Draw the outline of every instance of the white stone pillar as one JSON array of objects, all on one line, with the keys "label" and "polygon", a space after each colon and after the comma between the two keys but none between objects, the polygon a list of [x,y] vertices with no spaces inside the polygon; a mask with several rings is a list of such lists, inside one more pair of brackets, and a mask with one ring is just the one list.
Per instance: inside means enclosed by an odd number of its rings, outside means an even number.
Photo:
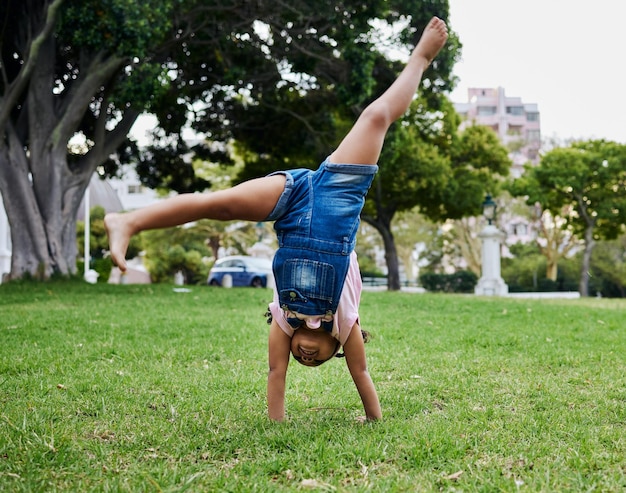
[{"label": "white stone pillar", "polygon": [[479,235],[482,241],[482,275],[475,288],[475,295],[502,296],[508,294],[508,287],[501,277],[501,268],[500,270],[501,255],[500,246],[506,235],[493,225],[487,225]]}]

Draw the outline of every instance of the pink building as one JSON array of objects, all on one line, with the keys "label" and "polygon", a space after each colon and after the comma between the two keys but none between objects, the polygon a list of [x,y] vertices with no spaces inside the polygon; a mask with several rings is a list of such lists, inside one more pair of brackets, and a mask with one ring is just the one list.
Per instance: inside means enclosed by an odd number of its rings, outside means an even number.
[{"label": "pink building", "polygon": [[[503,144],[509,151],[509,156],[512,162],[511,173],[512,177],[517,178],[523,173],[523,166],[528,162],[539,164],[539,152],[541,145],[540,116],[537,105],[533,103],[524,103],[520,97],[507,97],[503,88],[468,88],[468,103],[454,103],[455,108],[462,118],[461,130],[469,125],[478,124],[491,127],[496,133]],[[509,256],[508,247],[518,242],[527,243],[534,241],[537,235],[535,219],[528,216],[521,216],[510,211],[501,211],[497,221],[506,234],[502,255]]]},{"label": "pink building", "polygon": [[523,103],[520,97],[507,97],[503,88],[468,88],[468,103],[455,103],[455,109],[463,118],[462,128],[475,123],[491,127],[497,134],[502,142],[509,150],[509,154],[512,160],[511,174],[515,177],[519,177],[523,171],[523,165],[529,161],[535,163],[539,162],[539,150],[541,145],[540,116],[537,105],[533,103]]}]

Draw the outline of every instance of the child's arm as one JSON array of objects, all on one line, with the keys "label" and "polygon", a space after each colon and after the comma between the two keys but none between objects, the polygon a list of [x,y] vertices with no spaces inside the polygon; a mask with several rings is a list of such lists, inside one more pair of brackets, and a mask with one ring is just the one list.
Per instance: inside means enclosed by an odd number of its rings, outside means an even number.
[{"label": "child's arm", "polygon": [[285,414],[285,408],[284,404],[285,396],[285,386],[286,376],[290,353],[290,337],[284,333],[276,321],[272,321],[270,328],[269,339],[269,368],[267,388],[268,416],[272,421],[283,421]]},{"label": "child's arm", "polygon": [[377,420],[381,418],[382,414],[377,393],[367,368],[364,343],[359,324],[357,321],[354,325],[346,342],[343,347],[347,365],[353,380],[357,388],[363,404],[367,420]]}]

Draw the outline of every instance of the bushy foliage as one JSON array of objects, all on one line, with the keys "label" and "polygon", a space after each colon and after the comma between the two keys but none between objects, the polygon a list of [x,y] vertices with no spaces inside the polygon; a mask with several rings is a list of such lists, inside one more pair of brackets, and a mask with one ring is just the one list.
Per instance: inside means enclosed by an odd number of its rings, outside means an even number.
[{"label": "bushy foliage", "polygon": [[420,283],[427,291],[432,292],[459,293],[469,293],[473,292],[479,278],[473,272],[464,270],[449,274],[444,274],[432,272],[426,272],[420,275]]},{"label": "bushy foliage", "polygon": [[[89,269],[96,271],[98,275],[97,282],[105,283],[109,280],[113,266],[112,262],[107,258],[94,259],[92,258],[89,265]],[[76,277],[82,279],[84,272],[84,259],[79,259],[76,264],[77,270]]]},{"label": "bushy foliage", "polygon": [[568,261],[564,260],[559,263],[559,270],[556,282],[546,278],[547,264],[546,258],[540,252],[536,244],[523,244],[519,243],[510,247],[513,258],[503,258],[501,264],[501,273],[502,277],[509,287],[509,292],[541,292],[564,291],[577,291],[577,273],[576,268],[571,274],[572,269],[567,267]]},{"label": "bushy foliage", "polygon": [[65,4],[57,31],[59,37],[67,41],[69,45],[79,49],[93,51],[104,50],[124,56],[131,54],[136,57],[143,57],[153,52],[154,46],[163,43],[172,29],[174,9],[180,8],[181,1],[147,0],[140,2],[132,0],[68,0]]},{"label": "bushy foliage", "polygon": [[621,235],[617,240],[609,241],[599,242],[594,250],[591,261],[591,267],[590,290],[592,294],[599,294],[605,297],[626,297],[626,235]]},{"label": "bushy foliage", "polygon": [[201,284],[206,282],[210,265],[204,260],[210,256],[210,251],[206,243],[206,238],[203,233],[194,228],[177,227],[173,228],[145,232],[141,234],[145,248],[144,264],[149,272],[153,282],[172,282],[177,272],[182,272],[186,284]]},{"label": "bushy foliage", "polygon": [[624,178],[626,171],[626,146],[619,143],[600,140],[574,142],[568,148],[556,148],[543,155],[539,166],[526,165],[524,174],[513,181],[509,188],[514,196],[524,196],[528,205],[540,204],[544,210],[549,210],[554,217],[561,215],[564,209],[569,209],[573,212],[567,218],[567,226],[576,235],[583,239],[585,248],[580,270],[579,289],[582,296],[591,295],[590,285],[591,257],[598,240],[614,240],[623,232],[626,221],[626,187],[624,187]]}]

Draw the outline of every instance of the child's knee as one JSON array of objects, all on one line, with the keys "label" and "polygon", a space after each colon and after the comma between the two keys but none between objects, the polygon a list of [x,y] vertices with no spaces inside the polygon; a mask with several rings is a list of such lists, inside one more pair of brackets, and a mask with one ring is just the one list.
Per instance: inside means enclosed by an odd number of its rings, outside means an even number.
[{"label": "child's knee", "polygon": [[359,118],[364,120],[372,130],[377,131],[386,132],[389,126],[393,123],[389,106],[380,101],[375,101],[364,110]]}]

